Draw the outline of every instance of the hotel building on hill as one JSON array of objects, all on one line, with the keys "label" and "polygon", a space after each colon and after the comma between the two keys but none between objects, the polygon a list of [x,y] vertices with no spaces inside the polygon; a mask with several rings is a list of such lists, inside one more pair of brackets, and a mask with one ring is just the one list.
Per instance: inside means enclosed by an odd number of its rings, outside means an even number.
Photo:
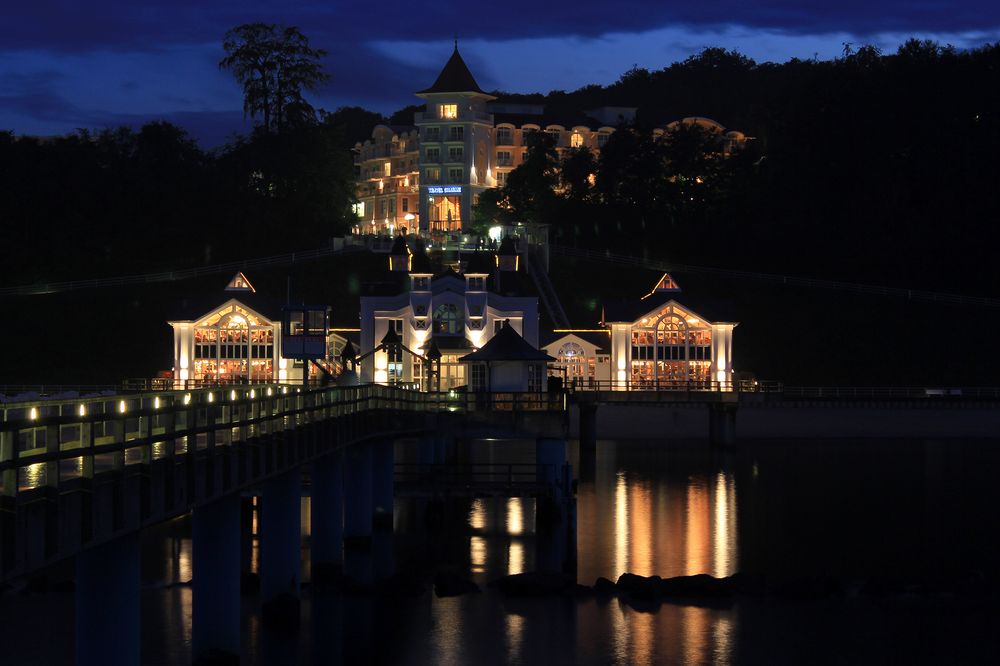
[{"label": "hotel building on hill", "polygon": [[[354,146],[357,173],[357,197],[355,234],[395,235],[401,228],[433,236],[462,231],[471,220],[471,208],[484,190],[505,185],[508,174],[525,160],[531,132],[545,132],[555,139],[556,151],[585,147],[598,154],[620,123],[634,121],[636,109],[631,107],[601,107],[562,118],[548,117],[542,104],[508,103],[483,91],[461,57],[457,47],[432,86],[415,94],[425,101],[425,110],[416,112],[413,126],[376,125],[369,140]],[[746,141],[746,137],[707,118],[695,117],[679,120],[653,133],[664,134],[680,124],[696,124],[723,137],[723,152],[729,152]]]}]

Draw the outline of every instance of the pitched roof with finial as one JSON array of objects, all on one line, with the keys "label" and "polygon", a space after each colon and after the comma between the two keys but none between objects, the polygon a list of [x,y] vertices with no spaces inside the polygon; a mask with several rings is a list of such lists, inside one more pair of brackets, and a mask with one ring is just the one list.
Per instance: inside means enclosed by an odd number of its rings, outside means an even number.
[{"label": "pitched roof with finial", "polygon": [[417,95],[440,93],[450,93],[469,92],[485,94],[480,88],[474,77],[459,53],[456,39],[454,52],[441,71],[433,85],[428,89],[417,91]]},{"label": "pitched roof with finial", "polygon": [[509,322],[505,321],[501,329],[479,349],[459,358],[458,362],[497,361],[552,361],[557,360],[544,352],[535,348],[516,332]]}]

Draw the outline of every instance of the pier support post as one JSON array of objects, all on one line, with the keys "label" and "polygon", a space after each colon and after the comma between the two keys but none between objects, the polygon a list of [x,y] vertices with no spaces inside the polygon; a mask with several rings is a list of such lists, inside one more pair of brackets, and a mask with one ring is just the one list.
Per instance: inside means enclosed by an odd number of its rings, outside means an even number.
[{"label": "pier support post", "polygon": [[75,622],[76,626],[75,647],[77,666],[99,666],[138,665],[140,661],[139,544],[136,532],[80,552],[76,558]]},{"label": "pier support post", "polygon": [[544,472],[547,476],[546,481],[554,486],[559,496],[564,497],[568,489],[566,481],[563,477],[563,468],[567,461],[567,445],[565,439],[549,438],[537,438],[536,443],[536,465],[545,466]]},{"label": "pier support post", "polygon": [[369,542],[372,534],[372,446],[366,442],[347,447],[345,451],[344,470],[344,536],[345,546]]},{"label": "pier support post", "polygon": [[372,489],[373,521],[376,526],[391,529],[393,524],[394,472],[394,442],[390,439],[374,441],[373,448]]},{"label": "pier support post", "polygon": [[344,505],[343,494],[343,464],[341,451],[317,458],[312,467],[312,494],[311,501],[312,519],[310,548],[312,563],[312,577],[315,582],[327,577],[340,570],[343,564]]},{"label": "pier support post", "polygon": [[536,512],[537,558],[537,569],[547,571],[568,572],[573,568],[568,555],[570,538],[575,536],[569,506],[571,499],[570,487],[571,479],[570,470],[567,461],[567,448],[565,439],[539,438],[536,442],[536,464],[546,466],[547,481],[552,487],[552,496],[540,500]]},{"label": "pier support post", "polygon": [[209,504],[196,508],[192,515],[193,598],[192,607],[192,659],[195,664],[202,662],[218,663],[224,659],[238,665],[240,652],[241,507],[241,497],[237,494],[228,494]]},{"label": "pier support post", "polygon": [[301,470],[296,468],[269,481],[263,486],[260,532],[260,570],[262,609],[262,616],[265,622],[286,625],[294,625],[298,623],[301,564]]},{"label": "pier support post", "polygon": [[733,403],[715,403],[709,405],[709,437],[712,445],[727,447],[735,445],[736,441],[736,414],[738,405]]},{"label": "pier support post", "polygon": [[579,412],[579,474],[581,479],[593,480],[596,467],[597,449],[597,404],[588,402],[578,402]]}]

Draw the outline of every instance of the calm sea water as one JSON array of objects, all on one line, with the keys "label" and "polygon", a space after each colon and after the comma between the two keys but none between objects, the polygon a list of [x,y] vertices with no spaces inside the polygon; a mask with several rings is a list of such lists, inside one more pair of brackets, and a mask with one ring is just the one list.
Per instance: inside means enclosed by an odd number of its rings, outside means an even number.
[{"label": "calm sea water", "polygon": [[[701,573],[724,576],[741,571],[777,577],[835,576],[849,592],[845,597],[798,602],[747,598],[726,609],[669,604],[641,612],[615,599],[508,599],[489,589],[480,594],[439,600],[430,591],[415,599],[338,596],[305,590],[300,631],[287,636],[260,627],[257,599],[247,596],[243,603],[244,664],[398,663],[403,664],[783,664],[980,663],[997,658],[1000,614],[990,605],[944,596],[898,595],[878,598],[854,593],[869,577],[937,578],[951,574],[992,575],[1000,563],[996,515],[1000,493],[1000,441],[828,441],[743,442],[734,453],[713,452],[705,442],[600,442],[595,464],[581,464],[574,445],[570,457],[578,474],[577,513],[578,581],[590,585],[599,576],[615,579],[624,572],[665,577]],[[536,568],[535,506],[531,500],[507,499],[456,503],[430,524],[420,500],[397,500],[394,539],[376,542],[372,557],[353,557],[347,568],[361,572],[395,570],[427,575],[447,567],[484,585],[499,576]],[[189,522],[181,519],[143,536],[143,664],[190,663],[191,589],[179,584],[192,578]],[[12,593],[0,596],[0,636],[6,665],[72,663],[72,593]],[[525,462],[533,459],[531,442],[483,442],[472,444],[467,458],[483,462]],[[308,533],[309,505],[303,500],[304,535]],[[308,577],[308,548],[303,548],[304,570]]]}]

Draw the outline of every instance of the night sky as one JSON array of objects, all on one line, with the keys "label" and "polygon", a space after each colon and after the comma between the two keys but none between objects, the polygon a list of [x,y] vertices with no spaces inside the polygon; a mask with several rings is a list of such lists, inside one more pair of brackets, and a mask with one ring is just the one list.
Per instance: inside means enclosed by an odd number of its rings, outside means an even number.
[{"label": "night sky", "polygon": [[6,3],[0,25],[0,130],[43,135],[162,119],[181,124],[208,147],[220,144],[229,133],[244,129],[241,92],[228,73],[218,71],[223,33],[231,27],[254,20],[299,26],[314,46],[327,50],[326,68],[333,78],[313,102],[328,111],[344,105],[358,105],[386,113],[419,101],[411,93],[430,84],[449,55],[456,34],[464,57],[483,88],[529,93],[576,89],[589,83],[609,84],[634,65],[656,70],[713,45],[735,49],[759,61],[783,62],[792,57],[829,59],[841,54],[844,43],[874,44],[891,53],[906,37],[930,38],[962,48],[1000,40],[1000,4],[994,0],[841,0],[837,2],[795,0],[668,2],[662,0],[584,1],[562,4],[510,0],[500,3],[346,2],[309,0],[270,2],[247,0],[100,0],[86,4],[77,0],[39,0]]}]

